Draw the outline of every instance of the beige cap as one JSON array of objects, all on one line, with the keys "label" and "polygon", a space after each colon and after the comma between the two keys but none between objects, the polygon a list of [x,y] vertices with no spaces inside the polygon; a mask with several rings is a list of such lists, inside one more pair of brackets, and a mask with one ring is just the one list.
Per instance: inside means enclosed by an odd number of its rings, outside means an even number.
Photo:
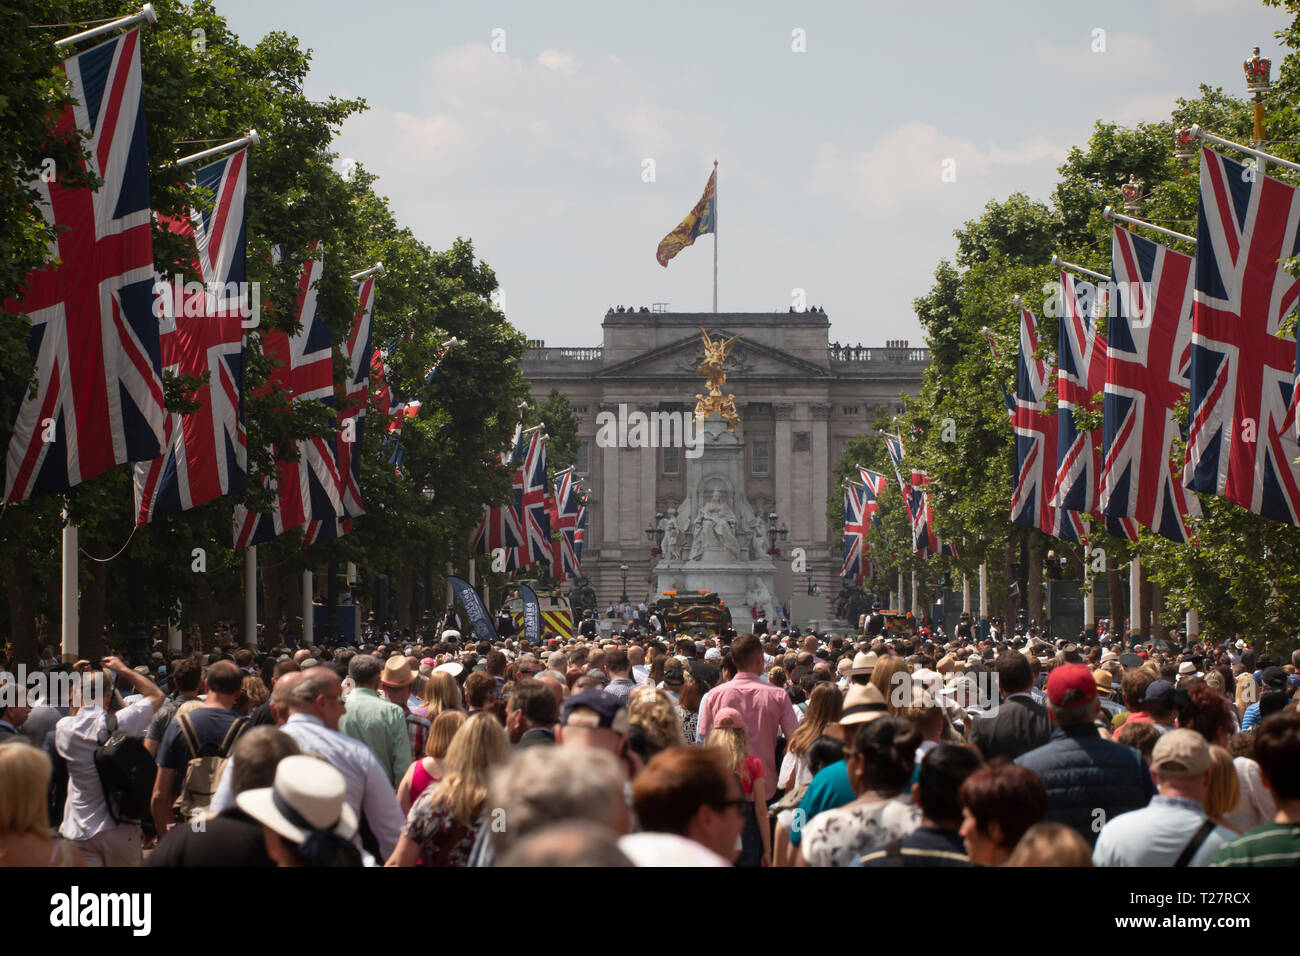
[{"label": "beige cap", "polygon": [[856,676],[864,675],[872,673],[878,661],[878,656],[875,652],[869,651],[864,653],[860,652],[855,655],[850,673],[851,675]]},{"label": "beige cap", "polygon": [[875,686],[870,684],[862,685],[855,685],[850,686],[845,696],[842,715],[839,724],[846,725],[868,722],[888,714],[885,698]]},{"label": "beige cap", "polygon": [[1195,776],[1204,773],[1213,766],[1213,757],[1208,744],[1198,732],[1188,729],[1174,729],[1163,734],[1154,746],[1151,761],[1151,768],[1157,775],[1173,777]]}]

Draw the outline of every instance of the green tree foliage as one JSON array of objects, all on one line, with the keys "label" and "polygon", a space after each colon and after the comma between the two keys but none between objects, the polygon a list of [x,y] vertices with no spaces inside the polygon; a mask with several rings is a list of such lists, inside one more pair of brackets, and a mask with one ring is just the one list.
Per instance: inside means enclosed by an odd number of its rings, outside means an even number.
[{"label": "green tree foliage", "polygon": [[[958,228],[955,259],[939,263],[931,289],[914,303],[933,355],[918,397],[906,399],[906,414],[886,428],[901,428],[911,458],[933,478],[930,493],[941,537],[964,540],[961,560],[915,559],[905,553],[887,569],[888,576],[924,564],[932,581],[942,567],[969,572],[987,560],[995,606],[1007,592],[1007,571],[1025,539],[1036,568],[1049,548],[1067,557],[1067,577],[1081,577],[1085,563],[1080,549],[1010,525],[1007,517],[1013,485],[1014,443],[999,387],[1013,388],[1019,319],[1011,298],[1018,293],[1039,317],[1042,354],[1055,352],[1058,274],[1049,264],[1053,253],[1101,272],[1108,272],[1113,225],[1101,216],[1106,205],[1122,209],[1121,185],[1133,177],[1146,185],[1141,217],[1176,231],[1195,234],[1198,187],[1195,160],[1183,166],[1172,155],[1175,129],[1194,123],[1238,143],[1251,141],[1251,104],[1218,89],[1202,86],[1196,98],[1179,100],[1168,121],[1127,127],[1098,122],[1088,143],[1070,150],[1048,204],[1018,194],[989,203],[982,215]],[[1178,545],[1144,532],[1137,544],[1116,540],[1093,528],[1091,545],[1105,550],[1108,569],[1117,569],[1139,554],[1147,576],[1165,589],[1167,625],[1178,624],[1186,608],[1197,609],[1202,629],[1215,636],[1235,634],[1277,642],[1300,626],[1292,595],[1300,592],[1300,530],[1270,521],[1220,499],[1205,497],[1194,545]],[[1265,0],[1292,13],[1294,20],[1280,35],[1291,48],[1268,99],[1266,127],[1272,152],[1295,159],[1300,92],[1300,1]],[[886,456],[874,451],[874,437],[850,442],[835,474],[854,478],[858,462],[891,475]],[[903,508],[895,493],[882,501],[881,515],[892,543]],[[1101,427],[1100,395],[1074,416],[1079,427]],[[840,531],[842,493],[837,489],[827,502],[833,533]],[[1037,616],[1039,596],[1031,574],[1030,615]],[[1273,166],[1268,173],[1296,183],[1300,178]],[[1193,244],[1162,240],[1190,255]],[[984,330],[991,333],[1000,355],[993,357]],[[1111,575],[1111,598],[1120,594],[1118,578]],[[1048,394],[1048,409],[1055,410],[1054,388]],[[1182,443],[1173,452],[1181,468]]]},{"label": "green tree foliage", "polygon": [[[253,45],[241,44],[209,1],[155,0],[159,23],[141,30],[144,101],[148,127],[152,208],[161,216],[186,216],[190,207],[213,202],[192,187],[193,168],[166,168],[167,162],[257,128],[262,142],[249,153],[247,224],[248,278],[261,287],[260,326],[247,337],[245,389],[249,468],[248,491],[136,529],[130,468],[117,468],[64,494],[8,507],[0,516],[0,556],[11,636],[25,658],[34,654],[38,618],[57,640],[60,512],[80,526],[82,553],[82,654],[94,652],[103,634],[176,617],[210,636],[217,617],[237,618],[243,555],[232,548],[232,503],[266,511],[273,501],[262,480],[275,472],[272,452],[292,459],[298,440],[333,435],[338,423],[334,411],[319,400],[286,406],[284,396],[265,388],[275,363],[262,349],[261,331],[296,329],[293,307],[301,262],[318,240],[325,256],[317,302],[336,340],[336,407],[341,404],[346,366],[339,348],[353,320],[357,297],[350,275],[382,259],[388,273],[377,281],[372,342],[387,351],[396,396],[423,402],[421,415],[403,430],[404,461],[399,472],[389,463],[385,421],[372,411],[362,432],[362,491],[367,513],[339,540],[303,549],[301,531],[292,531],[259,548],[264,603],[259,616],[272,628],[295,602],[300,571],[353,560],[362,568],[364,591],[371,572],[402,570],[407,590],[416,572],[463,563],[482,502],[503,500],[510,486],[496,455],[507,440],[527,389],[517,368],[526,340],[490,302],[497,278],[464,238],[443,252],[431,250],[400,225],[364,168],[341,176],[329,147],[343,122],[366,106],[358,99],[308,99],[303,90],[312,57],[289,34],[271,33]],[[0,185],[0,295],[17,295],[27,271],[46,262],[50,234],[28,183],[50,156],[61,176],[75,177],[81,144],[53,134],[53,123],[67,99],[52,41],[76,28],[28,29],[31,24],[84,21],[135,12],[139,3],[67,0],[0,12],[0,41],[6,67],[0,78],[0,109],[7,135],[0,152],[10,173]],[[32,380],[25,316],[0,314],[0,402],[13,386]],[[191,250],[158,222],[154,229],[155,266],[161,274],[190,276]],[[197,381],[169,380],[166,405],[173,411],[190,411]],[[431,378],[425,375],[448,337],[459,339]],[[271,263],[275,245],[292,253],[277,266]]]}]

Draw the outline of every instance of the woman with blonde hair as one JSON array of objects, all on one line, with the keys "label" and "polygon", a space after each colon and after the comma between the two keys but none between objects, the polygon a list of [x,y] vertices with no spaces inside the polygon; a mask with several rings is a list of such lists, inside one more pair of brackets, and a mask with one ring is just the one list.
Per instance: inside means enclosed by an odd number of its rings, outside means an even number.
[{"label": "woman with blonde hair", "polygon": [[630,694],[627,711],[629,724],[639,729],[650,752],[642,755],[647,761],[656,753],[667,748],[681,745],[683,738],[683,729],[677,706],[667,692],[644,685],[633,690]]},{"label": "woman with blonde hair", "polygon": [[1219,825],[1238,833],[1243,832],[1226,819],[1237,809],[1241,802],[1241,789],[1233,755],[1225,748],[1216,744],[1210,748],[1213,759],[1209,789],[1206,798],[1204,807],[1207,818]]},{"label": "woman with blonde hair", "polygon": [[411,807],[398,844],[385,865],[440,867],[467,865],[475,837],[476,824],[486,802],[489,775],[494,768],[505,763],[509,756],[509,740],[500,722],[486,712],[467,718],[453,739],[444,760],[445,775],[437,785],[427,789]]},{"label": "woman with blonde hair", "polygon": [[812,779],[807,756],[807,752],[812,743],[824,735],[837,736],[841,733],[838,723],[843,710],[843,698],[838,688],[831,682],[821,682],[814,688],[809,701],[807,713],[804,719],[788,738],[788,744],[778,775],[776,789],[780,791],[796,790],[807,785]]},{"label": "woman with blonde hair", "polygon": [[248,675],[243,678],[242,689],[247,696],[248,710],[250,711],[260,706],[270,698],[270,692],[260,677],[253,675]]},{"label": "woman with blonde hair", "polygon": [[57,836],[49,826],[46,796],[52,772],[52,761],[43,751],[23,743],[10,743],[0,747],[0,867],[59,866],[85,866],[85,861],[70,843]]},{"label": "woman with blonde hair", "polygon": [[1023,835],[1012,852],[1005,865],[1011,867],[1093,867],[1091,848],[1081,835],[1071,827],[1057,822],[1043,822],[1032,825]]},{"label": "woman with blonde hair", "polygon": [[747,730],[739,712],[732,707],[721,707],[714,718],[713,727],[705,741],[705,746],[720,749],[724,755],[724,762],[739,780],[746,803],[744,811],[745,823],[742,833],[742,850],[734,865],[749,867],[768,866],[771,860],[771,838],[768,815],[766,809],[765,772],[761,761],[749,753],[749,739]]},{"label": "woman with blonde hair", "polygon": [[1254,678],[1250,672],[1244,672],[1236,678],[1235,708],[1237,712],[1238,726],[1244,717],[1246,709],[1252,704],[1259,701],[1258,687]]},{"label": "woman with blonde hair", "polygon": [[[904,659],[892,655],[880,658],[871,675],[870,684],[876,687],[885,699],[888,712],[891,716],[902,717],[910,705],[912,700],[910,689],[900,692],[899,688],[910,679],[911,669]],[[906,679],[894,676],[899,674],[907,675]]]},{"label": "woman with blonde hair", "polygon": [[454,677],[448,672],[435,670],[429,677],[425,685],[422,706],[413,709],[412,713],[433,721],[442,713],[449,711],[464,711],[460,690]]},{"label": "woman with blonde hair", "polygon": [[412,806],[430,785],[439,781],[444,775],[443,763],[453,739],[467,718],[464,712],[457,710],[448,710],[438,715],[433,721],[427,737],[424,757],[409,766],[397,789],[397,796],[404,815],[409,813]]}]

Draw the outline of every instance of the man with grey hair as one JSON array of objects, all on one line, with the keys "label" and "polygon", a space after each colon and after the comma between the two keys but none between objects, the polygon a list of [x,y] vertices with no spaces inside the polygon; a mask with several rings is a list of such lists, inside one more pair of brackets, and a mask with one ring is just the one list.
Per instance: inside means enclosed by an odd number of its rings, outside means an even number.
[{"label": "man with grey hair", "polygon": [[[345,711],[340,678],[328,667],[315,667],[302,672],[294,682],[278,681],[272,698],[277,713],[289,713],[280,728],[296,741],[303,752],[322,758],[342,774],[346,782],[346,801],[360,819],[359,844],[378,859],[387,859],[396,847],[404,821],[396,795],[387,773],[367,746],[338,731],[339,720]],[[211,806],[213,812],[219,813],[234,805],[232,779],[238,772],[237,754],[228,764]]]},{"label": "man with grey hair", "polygon": [[562,706],[568,690],[566,676],[557,670],[547,670],[539,673],[536,678],[550,688],[556,699],[557,706]]},{"label": "man with grey hair", "polygon": [[499,865],[503,867],[629,867],[635,864],[619,849],[615,835],[603,826],[577,820],[545,827],[520,841],[502,858]]},{"label": "man with grey hair", "polygon": [[566,654],[562,651],[557,650],[549,654],[546,661],[548,669],[564,674],[567,673],[568,665],[568,659]]},{"label": "man with grey hair", "polygon": [[624,792],[625,777],[617,759],[607,751],[586,747],[555,748],[547,747],[523,749],[491,777],[485,815],[489,820],[499,808],[507,825],[503,828],[482,827],[469,863],[473,866],[489,866],[527,836],[551,824],[575,821],[588,821],[606,828],[617,837],[630,831],[630,816]]}]

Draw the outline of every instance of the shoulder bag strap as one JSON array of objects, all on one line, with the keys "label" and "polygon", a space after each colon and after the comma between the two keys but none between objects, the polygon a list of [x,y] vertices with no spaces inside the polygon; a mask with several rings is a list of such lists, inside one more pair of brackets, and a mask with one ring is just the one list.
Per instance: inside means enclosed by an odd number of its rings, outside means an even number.
[{"label": "shoulder bag strap", "polygon": [[1192,859],[1216,826],[1214,821],[1206,819],[1193,836],[1173,865],[1174,868],[1180,868],[1187,867]]},{"label": "shoulder bag strap", "polygon": [[200,756],[201,746],[194,728],[188,714],[183,715],[177,715],[176,719],[182,735],[190,752],[190,759],[196,759]]},{"label": "shoulder bag strap", "polygon": [[248,718],[240,716],[236,718],[228,729],[226,734],[221,743],[218,756],[222,758],[228,757],[230,751],[239,737],[246,728],[248,724]]}]

